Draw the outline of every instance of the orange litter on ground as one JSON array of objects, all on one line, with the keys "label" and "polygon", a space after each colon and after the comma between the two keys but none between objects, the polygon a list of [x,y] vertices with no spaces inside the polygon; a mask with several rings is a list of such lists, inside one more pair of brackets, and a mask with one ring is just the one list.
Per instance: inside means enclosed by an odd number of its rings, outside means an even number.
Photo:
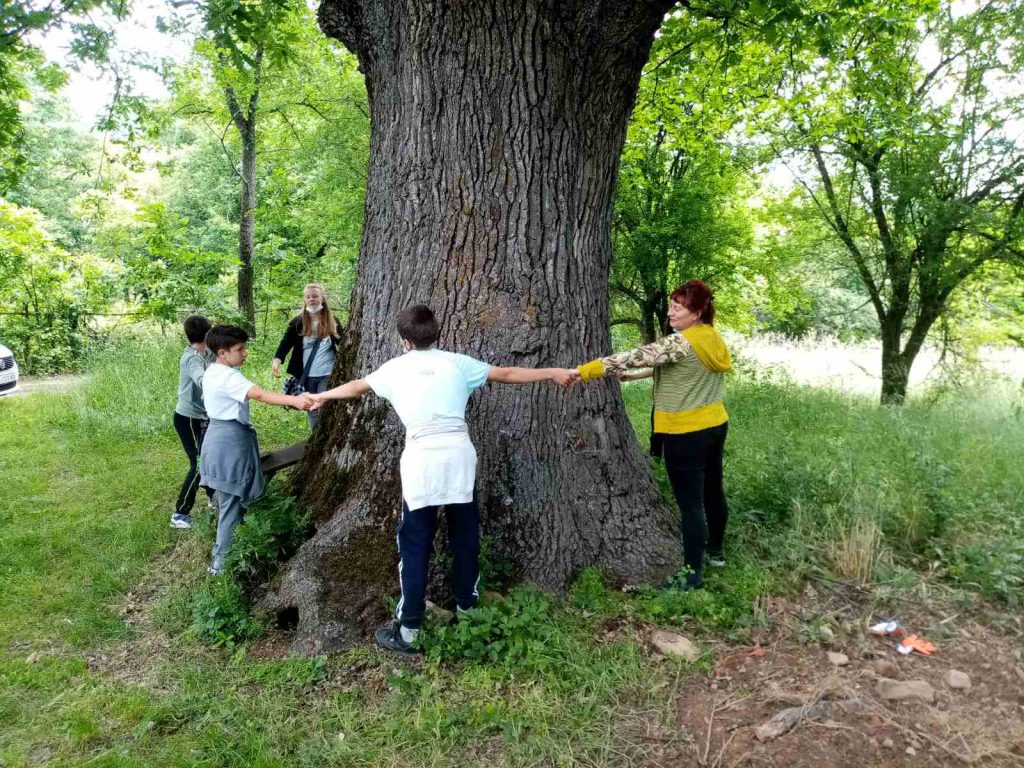
[{"label": "orange litter on ground", "polygon": [[915,634],[912,634],[903,639],[897,648],[901,653],[906,654],[916,652],[922,655],[929,656],[938,653],[939,649],[929,641]]}]

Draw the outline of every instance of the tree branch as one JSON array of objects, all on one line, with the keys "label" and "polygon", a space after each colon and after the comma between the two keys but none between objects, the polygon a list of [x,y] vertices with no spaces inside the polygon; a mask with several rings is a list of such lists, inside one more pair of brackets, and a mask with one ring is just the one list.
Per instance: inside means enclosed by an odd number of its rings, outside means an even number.
[{"label": "tree branch", "polygon": [[618,281],[613,281],[608,285],[611,289],[621,294],[627,298],[642,306],[644,302],[642,296],[634,290],[628,288],[622,283]]},{"label": "tree branch", "polygon": [[832,214],[831,224],[851,254],[861,278],[868,290],[873,305],[880,319],[885,317],[886,311],[879,289],[868,267],[866,261],[851,232],[848,224],[840,209],[830,174],[825,163],[820,146],[816,144],[811,144],[810,149],[814,157]]}]

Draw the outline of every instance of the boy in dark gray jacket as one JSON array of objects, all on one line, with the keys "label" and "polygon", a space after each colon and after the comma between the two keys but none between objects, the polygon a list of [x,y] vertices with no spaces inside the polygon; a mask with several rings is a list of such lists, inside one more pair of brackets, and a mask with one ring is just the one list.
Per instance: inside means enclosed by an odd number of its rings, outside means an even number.
[{"label": "boy in dark gray jacket", "polygon": [[[189,344],[183,352],[179,362],[179,376],[177,398],[173,419],[174,426],[189,462],[189,469],[181,488],[170,523],[173,528],[186,529],[191,527],[191,513],[199,484],[198,462],[202,443],[208,423],[202,395],[202,381],[207,369],[214,359],[214,355],[206,348],[205,337],[211,326],[208,320],[201,316],[190,316],[184,322],[184,331]],[[207,487],[206,491],[212,507],[213,491]]]}]

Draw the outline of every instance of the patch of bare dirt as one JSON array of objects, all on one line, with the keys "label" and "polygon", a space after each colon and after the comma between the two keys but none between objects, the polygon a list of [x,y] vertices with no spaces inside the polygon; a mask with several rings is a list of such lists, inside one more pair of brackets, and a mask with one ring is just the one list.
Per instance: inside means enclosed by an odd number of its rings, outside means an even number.
[{"label": "patch of bare dirt", "polygon": [[[711,671],[681,680],[676,691],[676,713],[666,727],[666,718],[635,716],[621,736],[635,755],[642,744],[645,759],[633,765],[764,766],[812,767],[831,766],[946,766],[957,765],[1024,766],[1024,627],[1020,617],[955,603],[935,594],[914,597],[889,595],[834,582],[818,582],[797,599],[771,598],[766,611],[771,625],[755,634],[755,644],[742,647],[700,637],[714,649],[715,661]],[[873,636],[866,630],[871,624],[897,615],[906,629],[930,640],[940,648],[935,656],[898,654],[893,639]],[[949,670],[966,673],[970,688],[952,688],[950,679],[961,685],[967,681]],[[885,700],[894,692],[911,696],[901,700]]]}]

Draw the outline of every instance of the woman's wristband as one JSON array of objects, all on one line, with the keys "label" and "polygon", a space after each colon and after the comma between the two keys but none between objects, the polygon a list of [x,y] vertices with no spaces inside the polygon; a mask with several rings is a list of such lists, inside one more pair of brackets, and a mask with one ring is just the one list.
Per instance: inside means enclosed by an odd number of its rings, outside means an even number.
[{"label": "woman's wristband", "polygon": [[603,362],[599,359],[597,359],[576,367],[583,381],[588,381],[603,377],[606,371]]}]

